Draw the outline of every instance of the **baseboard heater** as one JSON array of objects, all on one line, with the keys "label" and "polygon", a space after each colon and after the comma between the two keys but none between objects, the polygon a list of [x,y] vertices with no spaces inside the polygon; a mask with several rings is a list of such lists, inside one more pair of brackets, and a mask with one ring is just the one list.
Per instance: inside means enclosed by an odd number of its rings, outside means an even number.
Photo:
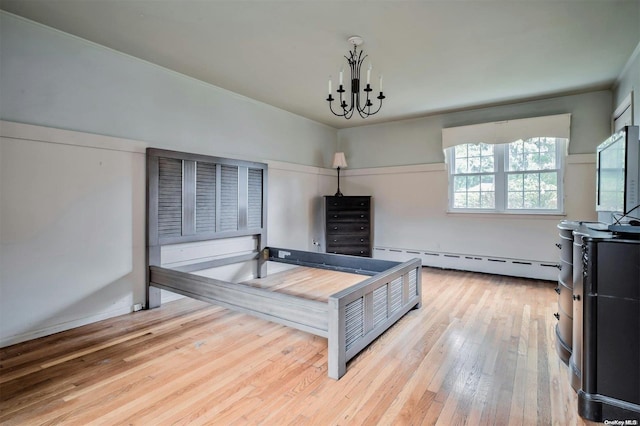
[{"label": "baseboard heater", "polygon": [[558,274],[558,264],[551,262],[506,258],[491,256],[482,256],[466,254],[437,252],[412,249],[393,248],[376,246],[373,251],[373,258],[396,261],[404,261],[414,258],[420,258],[423,266],[468,271],[479,272],[511,276],[556,281]]}]

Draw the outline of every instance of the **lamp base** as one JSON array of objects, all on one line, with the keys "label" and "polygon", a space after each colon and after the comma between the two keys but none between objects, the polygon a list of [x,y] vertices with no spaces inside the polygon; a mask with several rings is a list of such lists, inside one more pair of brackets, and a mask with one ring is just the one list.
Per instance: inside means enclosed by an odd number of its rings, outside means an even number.
[{"label": "lamp base", "polygon": [[338,192],[337,192],[333,195],[337,197],[342,197],[343,195],[338,188]]}]

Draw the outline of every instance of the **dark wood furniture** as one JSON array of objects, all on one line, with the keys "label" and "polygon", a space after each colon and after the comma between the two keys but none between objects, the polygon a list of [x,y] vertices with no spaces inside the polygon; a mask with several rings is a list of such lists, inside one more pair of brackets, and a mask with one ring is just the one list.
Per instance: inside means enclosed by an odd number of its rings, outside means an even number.
[{"label": "dark wood furniture", "polygon": [[568,363],[572,354],[573,308],[573,231],[579,226],[578,222],[564,220],[558,225],[560,241],[556,245],[560,250],[560,258],[558,284],[555,291],[559,294],[558,301],[558,312],[554,314],[558,321],[556,328],[556,348],[559,355],[563,362]]},{"label": "dark wood furniture", "polygon": [[618,235],[606,238],[584,236],[584,255],[583,350],[581,388],[578,392],[578,413],[585,419],[598,422],[635,425],[640,422],[640,240],[635,236]]},{"label": "dark wood furniture", "polygon": [[370,196],[325,196],[325,240],[327,253],[372,257],[372,219],[371,208],[372,201]]}]

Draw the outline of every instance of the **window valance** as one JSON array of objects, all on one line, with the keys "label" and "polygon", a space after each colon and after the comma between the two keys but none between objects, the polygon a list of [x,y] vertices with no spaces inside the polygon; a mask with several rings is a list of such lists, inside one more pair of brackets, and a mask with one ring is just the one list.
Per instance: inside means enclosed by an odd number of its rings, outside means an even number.
[{"label": "window valance", "polygon": [[442,129],[442,140],[443,150],[455,146],[470,143],[501,144],[538,137],[552,137],[569,139],[571,113],[562,114],[531,118],[519,119],[463,126]]}]

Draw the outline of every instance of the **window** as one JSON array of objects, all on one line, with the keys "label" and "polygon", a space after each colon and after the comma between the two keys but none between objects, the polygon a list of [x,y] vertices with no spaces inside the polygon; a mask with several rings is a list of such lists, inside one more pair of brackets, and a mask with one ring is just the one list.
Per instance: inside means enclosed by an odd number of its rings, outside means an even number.
[{"label": "window", "polygon": [[454,211],[468,211],[514,213],[542,213],[557,214],[562,212],[562,191],[563,159],[567,139],[551,137],[534,137],[503,144],[469,143],[452,146],[446,149],[446,155],[449,165],[449,210]]}]

